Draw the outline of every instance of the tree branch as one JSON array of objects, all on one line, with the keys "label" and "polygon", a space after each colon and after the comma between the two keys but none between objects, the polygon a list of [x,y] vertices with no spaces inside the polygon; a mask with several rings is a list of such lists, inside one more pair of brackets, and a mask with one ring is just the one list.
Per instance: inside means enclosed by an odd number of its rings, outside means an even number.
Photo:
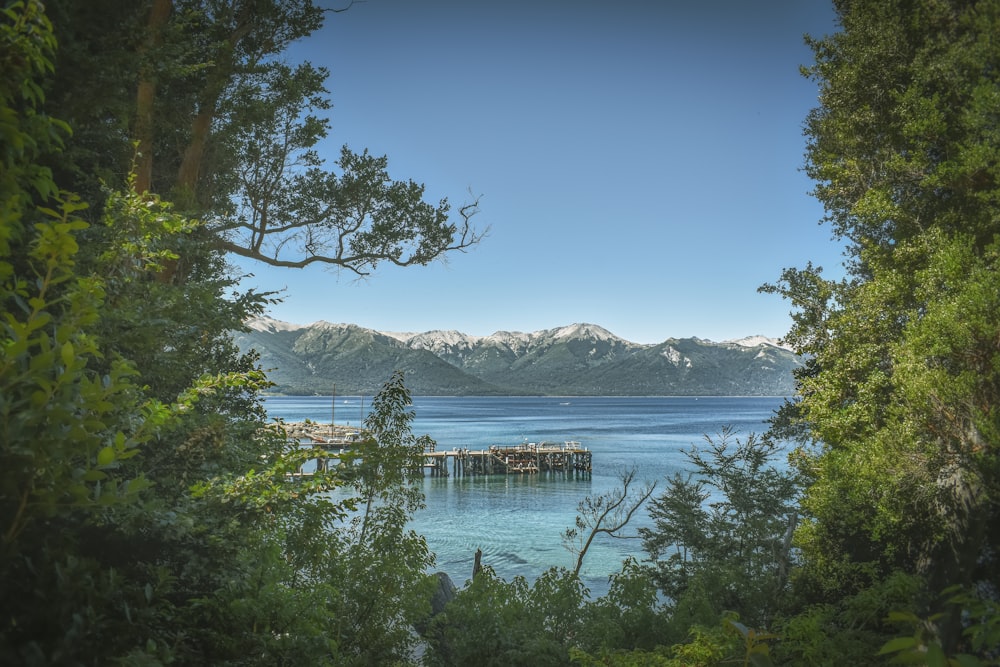
[{"label": "tree branch", "polygon": [[656,487],[656,482],[646,482],[638,492],[638,497],[629,504],[629,491],[637,473],[637,469],[633,467],[620,473],[621,486],[596,497],[588,496],[579,504],[575,528],[567,529],[563,536],[564,545],[578,556],[573,574],[578,577],[585,557],[596,536],[603,533],[616,538],[623,538],[619,533],[631,520],[635,513],[653,493]]}]

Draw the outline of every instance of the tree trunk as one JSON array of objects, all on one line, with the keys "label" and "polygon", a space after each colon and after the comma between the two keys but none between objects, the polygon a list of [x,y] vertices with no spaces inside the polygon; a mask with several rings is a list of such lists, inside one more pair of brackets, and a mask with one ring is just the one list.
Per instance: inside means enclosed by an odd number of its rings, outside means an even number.
[{"label": "tree trunk", "polygon": [[[979,476],[967,467],[968,461],[947,466],[938,473],[938,492],[946,499],[939,508],[944,514],[948,529],[942,540],[933,546],[919,566],[927,581],[929,595],[936,600],[948,586],[959,585],[967,590],[976,583],[976,566],[983,553],[989,514]],[[962,639],[962,610],[953,604],[950,608],[927,610],[945,612],[935,625],[946,654],[957,652]]]},{"label": "tree trunk", "polygon": [[181,194],[182,200],[190,204],[197,203],[197,186],[202,162],[214,115],[215,105],[219,96],[214,95],[209,103],[202,104],[192,123],[191,137],[184,153],[182,162],[178,170],[175,185],[177,192]]},{"label": "tree trunk", "polygon": [[155,68],[149,60],[156,57],[156,50],[162,43],[163,31],[172,10],[172,0],[153,0],[147,24],[147,35],[138,53],[141,64],[136,99],[136,114],[134,131],[137,144],[136,174],[134,187],[136,192],[141,193],[152,191],[153,155],[153,125],[156,90],[156,81]]},{"label": "tree trunk", "polygon": [[181,196],[181,201],[191,205],[199,205],[198,181],[206,148],[221,96],[234,74],[236,45],[250,32],[251,24],[246,16],[238,18],[236,26],[220,49],[200,97],[198,111],[192,122],[190,139],[177,174],[175,185],[176,194]]}]

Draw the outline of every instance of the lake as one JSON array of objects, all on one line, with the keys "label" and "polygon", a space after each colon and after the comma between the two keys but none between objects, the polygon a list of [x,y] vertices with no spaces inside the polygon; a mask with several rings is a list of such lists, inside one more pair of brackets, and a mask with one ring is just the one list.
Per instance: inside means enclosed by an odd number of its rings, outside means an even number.
[{"label": "lake", "polygon": [[[511,446],[527,442],[578,441],[593,452],[593,474],[587,479],[556,474],[446,477],[425,476],[423,484],[427,507],[417,513],[411,526],[426,538],[437,559],[435,569],[446,572],[459,587],[471,576],[476,549],[482,549],[484,562],[505,580],[520,575],[531,581],[551,566],[573,567],[576,558],[563,546],[561,534],[574,523],[578,504],[585,496],[602,494],[618,486],[618,472],[627,467],[638,467],[637,481],[658,481],[657,495],[662,492],[665,478],[687,467],[684,452],[730,425],[739,439],[767,430],[766,422],[785,399],[778,397],[413,397],[413,434],[429,434],[437,443],[437,450],[458,448],[483,449],[492,445]],[[329,423],[332,413],[340,424],[360,425],[371,398],[346,397],[266,397],[268,416],[289,421],[311,420]],[[599,537],[588,552],[581,575],[594,596],[606,593],[609,575],[617,572],[626,556],[643,557],[640,540]],[[651,524],[646,513],[641,509],[626,531],[634,535],[638,526]]]}]

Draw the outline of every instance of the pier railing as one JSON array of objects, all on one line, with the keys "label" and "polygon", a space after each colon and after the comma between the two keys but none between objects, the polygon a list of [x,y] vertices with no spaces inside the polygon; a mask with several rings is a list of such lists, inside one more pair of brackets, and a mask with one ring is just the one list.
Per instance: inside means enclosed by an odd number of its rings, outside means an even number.
[{"label": "pier railing", "polygon": [[450,474],[457,475],[529,474],[543,472],[572,472],[589,474],[592,470],[592,452],[575,441],[567,441],[561,444],[551,443],[526,443],[514,446],[493,445],[487,449],[458,448],[447,450],[425,452],[426,467],[430,469],[432,474],[446,476]]},{"label": "pier railing", "polygon": [[[424,453],[424,466],[433,475],[448,476],[529,474],[547,472],[563,472],[588,476],[592,471],[592,452],[577,441],[569,440],[561,443],[527,442],[511,446],[493,445],[486,449],[474,449],[463,447],[440,449],[431,444]],[[317,468],[335,465],[339,456],[357,444],[366,434],[360,429],[338,425],[322,424],[308,421],[281,425],[291,446],[297,447],[307,445],[324,450],[329,455],[315,458]],[[310,475],[308,471],[300,470],[297,475]]]},{"label": "pier railing", "polygon": [[[424,452],[424,467],[434,476],[510,475],[559,472],[587,476],[592,473],[592,452],[575,441],[568,441],[562,444],[548,443],[529,443],[513,446],[493,445],[486,449],[455,448],[444,450],[430,448]],[[315,440],[305,443],[295,440],[289,444],[297,447],[306,445],[323,450],[327,455],[315,457],[315,469],[325,470],[330,466],[336,465],[339,458],[350,449],[354,442],[335,440],[324,442]],[[307,476],[314,474],[303,466],[294,476]]]}]

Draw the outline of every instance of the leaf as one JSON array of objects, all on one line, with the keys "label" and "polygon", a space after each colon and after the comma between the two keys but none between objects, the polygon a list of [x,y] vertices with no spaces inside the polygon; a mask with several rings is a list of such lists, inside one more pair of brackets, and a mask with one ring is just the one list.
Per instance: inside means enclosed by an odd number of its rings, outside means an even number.
[{"label": "leaf", "polygon": [[932,643],[927,648],[927,652],[925,657],[927,666],[930,667],[947,667],[948,661],[940,644],[936,643]]},{"label": "leaf", "polygon": [[890,640],[884,644],[878,653],[878,655],[882,655],[899,652],[917,647],[918,641],[916,638],[911,636],[912,637],[898,637]]},{"label": "leaf", "polygon": [[75,360],[75,351],[72,342],[68,341],[63,344],[60,351],[63,365],[70,368]]},{"label": "leaf", "polygon": [[105,446],[98,452],[97,459],[98,466],[106,466],[112,464],[116,459],[116,453],[114,448],[109,446]]},{"label": "leaf", "polygon": [[750,635],[751,631],[747,626],[740,622],[731,619],[727,619],[727,623],[732,627],[738,631],[743,638],[746,638]]},{"label": "leaf", "polygon": [[126,482],[126,493],[131,496],[135,495],[151,487],[152,483],[144,477],[138,477]]},{"label": "leaf", "polygon": [[921,619],[915,614],[911,612],[895,611],[890,611],[886,619],[890,622],[901,622],[913,624],[916,623],[920,623]]}]

